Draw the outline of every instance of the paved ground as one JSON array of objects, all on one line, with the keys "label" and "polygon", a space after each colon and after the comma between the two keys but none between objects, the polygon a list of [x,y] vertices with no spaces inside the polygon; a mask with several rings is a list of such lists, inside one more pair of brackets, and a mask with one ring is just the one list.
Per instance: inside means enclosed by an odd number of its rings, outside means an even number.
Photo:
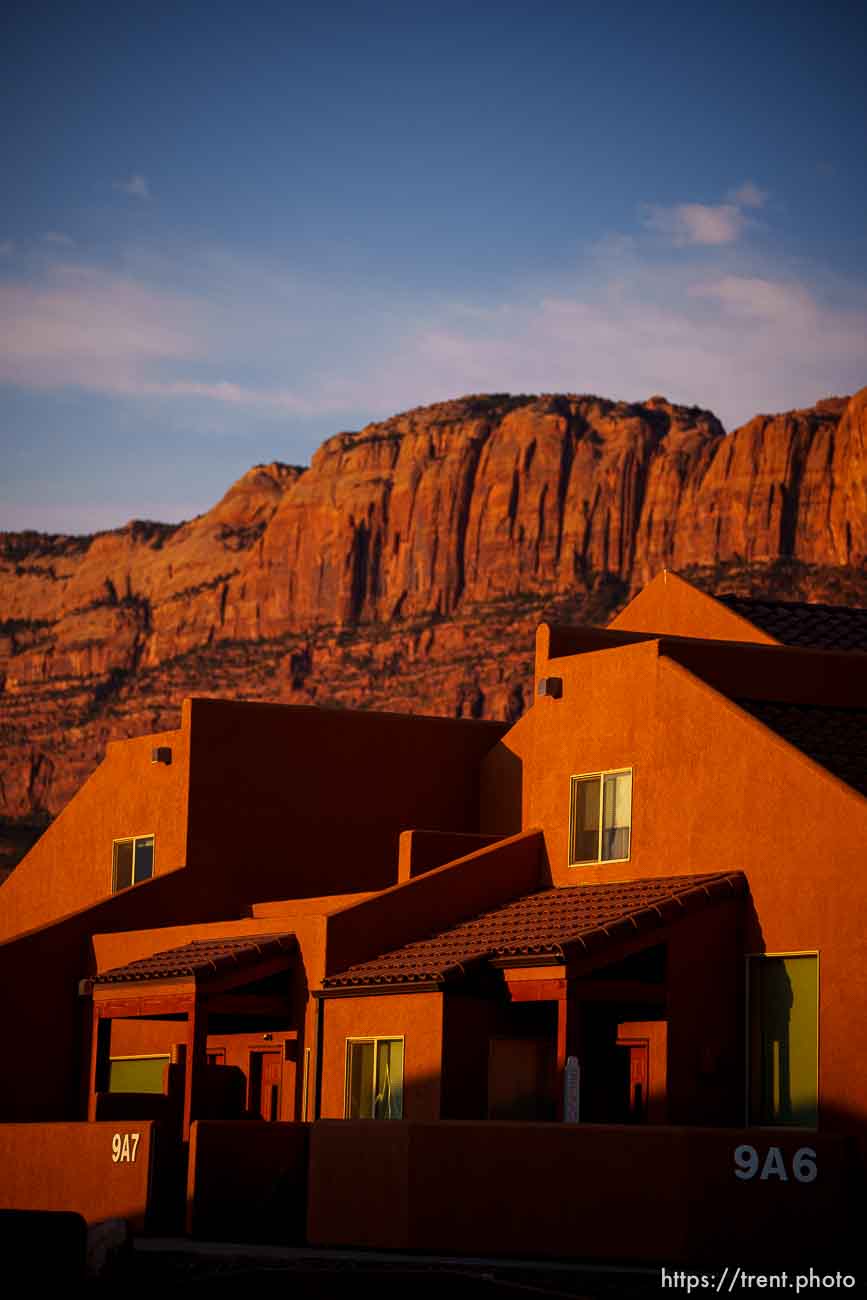
[{"label": "paved ground", "polygon": [[152,1285],[166,1282],[227,1293],[266,1277],[291,1285],[292,1300],[359,1300],[359,1293],[372,1292],[378,1300],[532,1300],[557,1300],[557,1296],[575,1300],[645,1300],[660,1290],[660,1269],[586,1266],[573,1262],[510,1261],[339,1251],[316,1251],[300,1248],[228,1245],[173,1239],[138,1239],[126,1259],[120,1260],[105,1281],[133,1280]]}]

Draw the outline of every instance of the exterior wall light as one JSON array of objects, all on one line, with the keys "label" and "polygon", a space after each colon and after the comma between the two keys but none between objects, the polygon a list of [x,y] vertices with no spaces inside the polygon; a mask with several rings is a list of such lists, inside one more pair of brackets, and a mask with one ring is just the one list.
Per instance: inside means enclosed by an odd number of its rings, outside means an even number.
[{"label": "exterior wall light", "polygon": [[545,677],[538,680],[537,693],[540,696],[547,696],[551,698],[558,699],[562,697],[562,691],[563,683],[561,677]]}]

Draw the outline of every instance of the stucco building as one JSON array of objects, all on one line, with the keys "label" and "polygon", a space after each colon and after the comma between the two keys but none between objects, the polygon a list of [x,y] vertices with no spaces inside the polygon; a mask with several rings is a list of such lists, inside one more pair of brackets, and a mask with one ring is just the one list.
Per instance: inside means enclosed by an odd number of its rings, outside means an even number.
[{"label": "stucco building", "polygon": [[[275,1151],[292,1150],[307,1239],[321,1243],[632,1258],[681,1258],[716,1250],[720,1215],[744,1247],[780,1247],[800,1221],[823,1250],[844,1221],[867,1154],[867,944],[863,926],[867,837],[867,610],[708,598],[672,574],[662,574],[605,629],[541,626],[537,633],[534,706],[515,725],[201,700],[185,701],[180,730],[109,745],[105,761],[0,889],[0,984],[8,1055],[0,1081],[0,1111],[11,1152],[61,1120],[124,1139],[131,1123],[175,1150],[175,1176],[189,1147],[188,1220],[195,1228],[208,1175],[221,1168],[227,1183],[243,1149],[265,1178]],[[699,1189],[706,1217],[685,1210]],[[170,1174],[148,1184],[149,1208]]]}]

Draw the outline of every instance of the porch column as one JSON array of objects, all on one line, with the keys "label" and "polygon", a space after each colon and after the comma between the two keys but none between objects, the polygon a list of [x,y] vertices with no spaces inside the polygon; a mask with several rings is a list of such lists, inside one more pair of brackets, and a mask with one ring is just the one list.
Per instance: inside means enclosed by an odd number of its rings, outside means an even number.
[{"label": "porch column", "polygon": [[206,1061],[207,1033],[207,1010],[196,993],[191,1009],[187,1012],[187,1047],[184,1080],[184,1099],[182,1121],[182,1141],[188,1141],[194,1109],[194,1102],[198,1097],[199,1087]]},{"label": "porch column", "polygon": [[564,1118],[564,1097],[566,1061],[568,1053],[567,1048],[567,987],[565,981],[561,981],[557,993],[556,1074],[559,1084],[558,1088],[556,1117],[558,1121],[562,1122]]},{"label": "porch column", "polygon": [[110,1060],[111,1018],[101,1016],[98,1004],[94,1001],[92,1012],[91,1044],[87,1112],[87,1119],[91,1122],[96,1121],[97,1101],[97,1093],[108,1091]]}]

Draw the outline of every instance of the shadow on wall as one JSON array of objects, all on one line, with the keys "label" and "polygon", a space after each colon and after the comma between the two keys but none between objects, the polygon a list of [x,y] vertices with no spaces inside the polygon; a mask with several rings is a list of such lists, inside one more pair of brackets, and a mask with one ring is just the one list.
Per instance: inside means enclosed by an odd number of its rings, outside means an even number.
[{"label": "shadow on wall", "polygon": [[235,1122],[197,1122],[192,1127],[187,1192],[187,1231],[199,1239],[260,1242],[301,1245],[305,1243],[310,1126],[305,1124],[272,1123],[250,1120]]},{"label": "shadow on wall", "polygon": [[551,1124],[457,1123],[420,1124],[367,1121],[324,1121],[312,1127],[307,1236],[311,1246],[417,1250],[459,1254],[668,1262],[738,1263],[774,1267],[851,1265],[861,1248],[858,1207],[863,1204],[864,1170],[853,1139],[806,1130],[723,1129]]},{"label": "shadow on wall", "polygon": [[522,830],[523,788],[523,763],[521,757],[504,741],[499,741],[482,761],[480,783],[480,831],[487,833],[507,835],[517,834]]},{"label": "shadow on wall", "polygon": [[[255,1122],[199,1122],[193,1129],[186,1200],[188,1232],[203,1239],[364,1248],[593,1260],[732,1262],[770,1266],[851,1266],[864,1246],[858,1220],[865,1197],[865,1118],[840,1110],[826,1117],[837,1133],[804,1129],[676,1128],[670,1126],[484,1122],[320,1121],[313,1125]],[[40,1209],[79,1212],[84,1220],[128,1219],[140,1229],[145,1216],[158,1230],[170,1222],[157,1202],[170,1197],[179,1210],[184,1161],[173,1162],[171,1184],[138,1181],[134,1204],[124,1196],[123,1175],[136,1165],[111,1162],[116,1125],[71,1125],[56,1148],[67,1152],[80,1139],[75,1163],[48,1169],[37,1153],[31,1159],[33,1201]],[[862,1133],[861,1159],[856,1141],[843,1133]]]}]

